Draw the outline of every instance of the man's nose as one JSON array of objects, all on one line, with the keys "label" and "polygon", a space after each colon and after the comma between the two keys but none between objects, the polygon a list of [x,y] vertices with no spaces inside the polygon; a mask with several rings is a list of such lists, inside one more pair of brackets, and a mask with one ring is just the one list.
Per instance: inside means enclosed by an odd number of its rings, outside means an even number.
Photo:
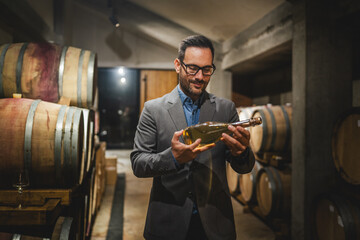
[{"label": "man's nose", "polygon": [[200,70],[195,74],[195,78],[199,79],[203,79],[204,75],[203,74],[202,69],[198,69]]}]

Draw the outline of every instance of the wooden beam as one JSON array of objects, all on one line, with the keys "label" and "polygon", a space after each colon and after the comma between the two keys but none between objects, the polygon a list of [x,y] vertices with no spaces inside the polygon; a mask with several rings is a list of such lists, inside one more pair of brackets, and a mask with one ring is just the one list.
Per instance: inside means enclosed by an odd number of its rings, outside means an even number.
[{"label": "wooden beam", "polygon": [[45,204],[41,206],[23,206],[20,208],[16,206],[0,206],[0,226],[9,226],[42,225],[50,225],[54,223],[60,212],[61,208],[60,199],[50,199],[45,202]]},{"label": "wooden beam", "polygon": [[[281,5],[247,29],[235,37],[223,43],[223,50],[224,56],[222,64],[222,69],[226,70],[230,70],[234,72],[241,71],[247,72],[253,70],[250,68],[260,70],[264,60],[272,62],[272,58],[277,61],[283,61],[285,62],[289,60],[289,48],[291,54],[292,26],[292,5],[286,2]],[[284,59],[279,58],[278,53],[284,54]]]},{"label": "wooden beam", "polygon": [[[22,202],[26,205],[31,205],[36,206],[44,205],[48,199],[60,199],[60,204],[68,207],[71,203],[71,198],[73,194],[73,189],[33,189],[31,190],[23,190],[21,197]],[[14,190],[0,190],[0,205],[13,205],[17,204],[19,197],[20,197],[18,191]]]}]

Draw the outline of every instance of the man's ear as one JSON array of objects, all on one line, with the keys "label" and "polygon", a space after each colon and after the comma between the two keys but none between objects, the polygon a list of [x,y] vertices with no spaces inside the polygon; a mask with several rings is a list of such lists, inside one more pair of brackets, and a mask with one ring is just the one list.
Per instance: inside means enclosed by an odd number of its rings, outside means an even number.
[{"label": "man's ear", "polygon": [[178,74],[180,73],[181,64],[179,59],[177,57],[174,61],[174,65],[175,69]]}]

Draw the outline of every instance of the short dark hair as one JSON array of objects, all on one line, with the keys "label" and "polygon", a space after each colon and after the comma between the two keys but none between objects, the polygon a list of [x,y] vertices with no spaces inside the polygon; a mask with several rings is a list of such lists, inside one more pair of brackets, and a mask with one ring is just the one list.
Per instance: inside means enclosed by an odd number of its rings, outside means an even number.
[{"label": "short dark hair", "polygon": [[179,46],[178,55],[178,59],[181,61],[183,61],[185,54],[185,52],[188,47],[192,47],[209,48],[211,51],[212,55],[212,59],[214,59],[214,48],[212,43],[209,39],[204,36],[200,35],[193,35],[183,39]]}]

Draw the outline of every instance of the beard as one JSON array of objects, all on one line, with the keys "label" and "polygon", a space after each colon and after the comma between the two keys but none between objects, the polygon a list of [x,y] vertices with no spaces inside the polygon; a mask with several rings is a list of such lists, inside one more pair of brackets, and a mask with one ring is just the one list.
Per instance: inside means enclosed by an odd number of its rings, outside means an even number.
[{"label": "beard", "polygon": [[[206,87],[207,87],[208,81],[193,79],[188,78],[187,75],[182,74],[182,72],[180,72],[179,77],[179,83],[182,90],[186,95],[193,99],[193,100],[198,98],[204,92]],[[202,85],[201,89],[196,88],[191,86],[191,84],[202,84]]]}]

